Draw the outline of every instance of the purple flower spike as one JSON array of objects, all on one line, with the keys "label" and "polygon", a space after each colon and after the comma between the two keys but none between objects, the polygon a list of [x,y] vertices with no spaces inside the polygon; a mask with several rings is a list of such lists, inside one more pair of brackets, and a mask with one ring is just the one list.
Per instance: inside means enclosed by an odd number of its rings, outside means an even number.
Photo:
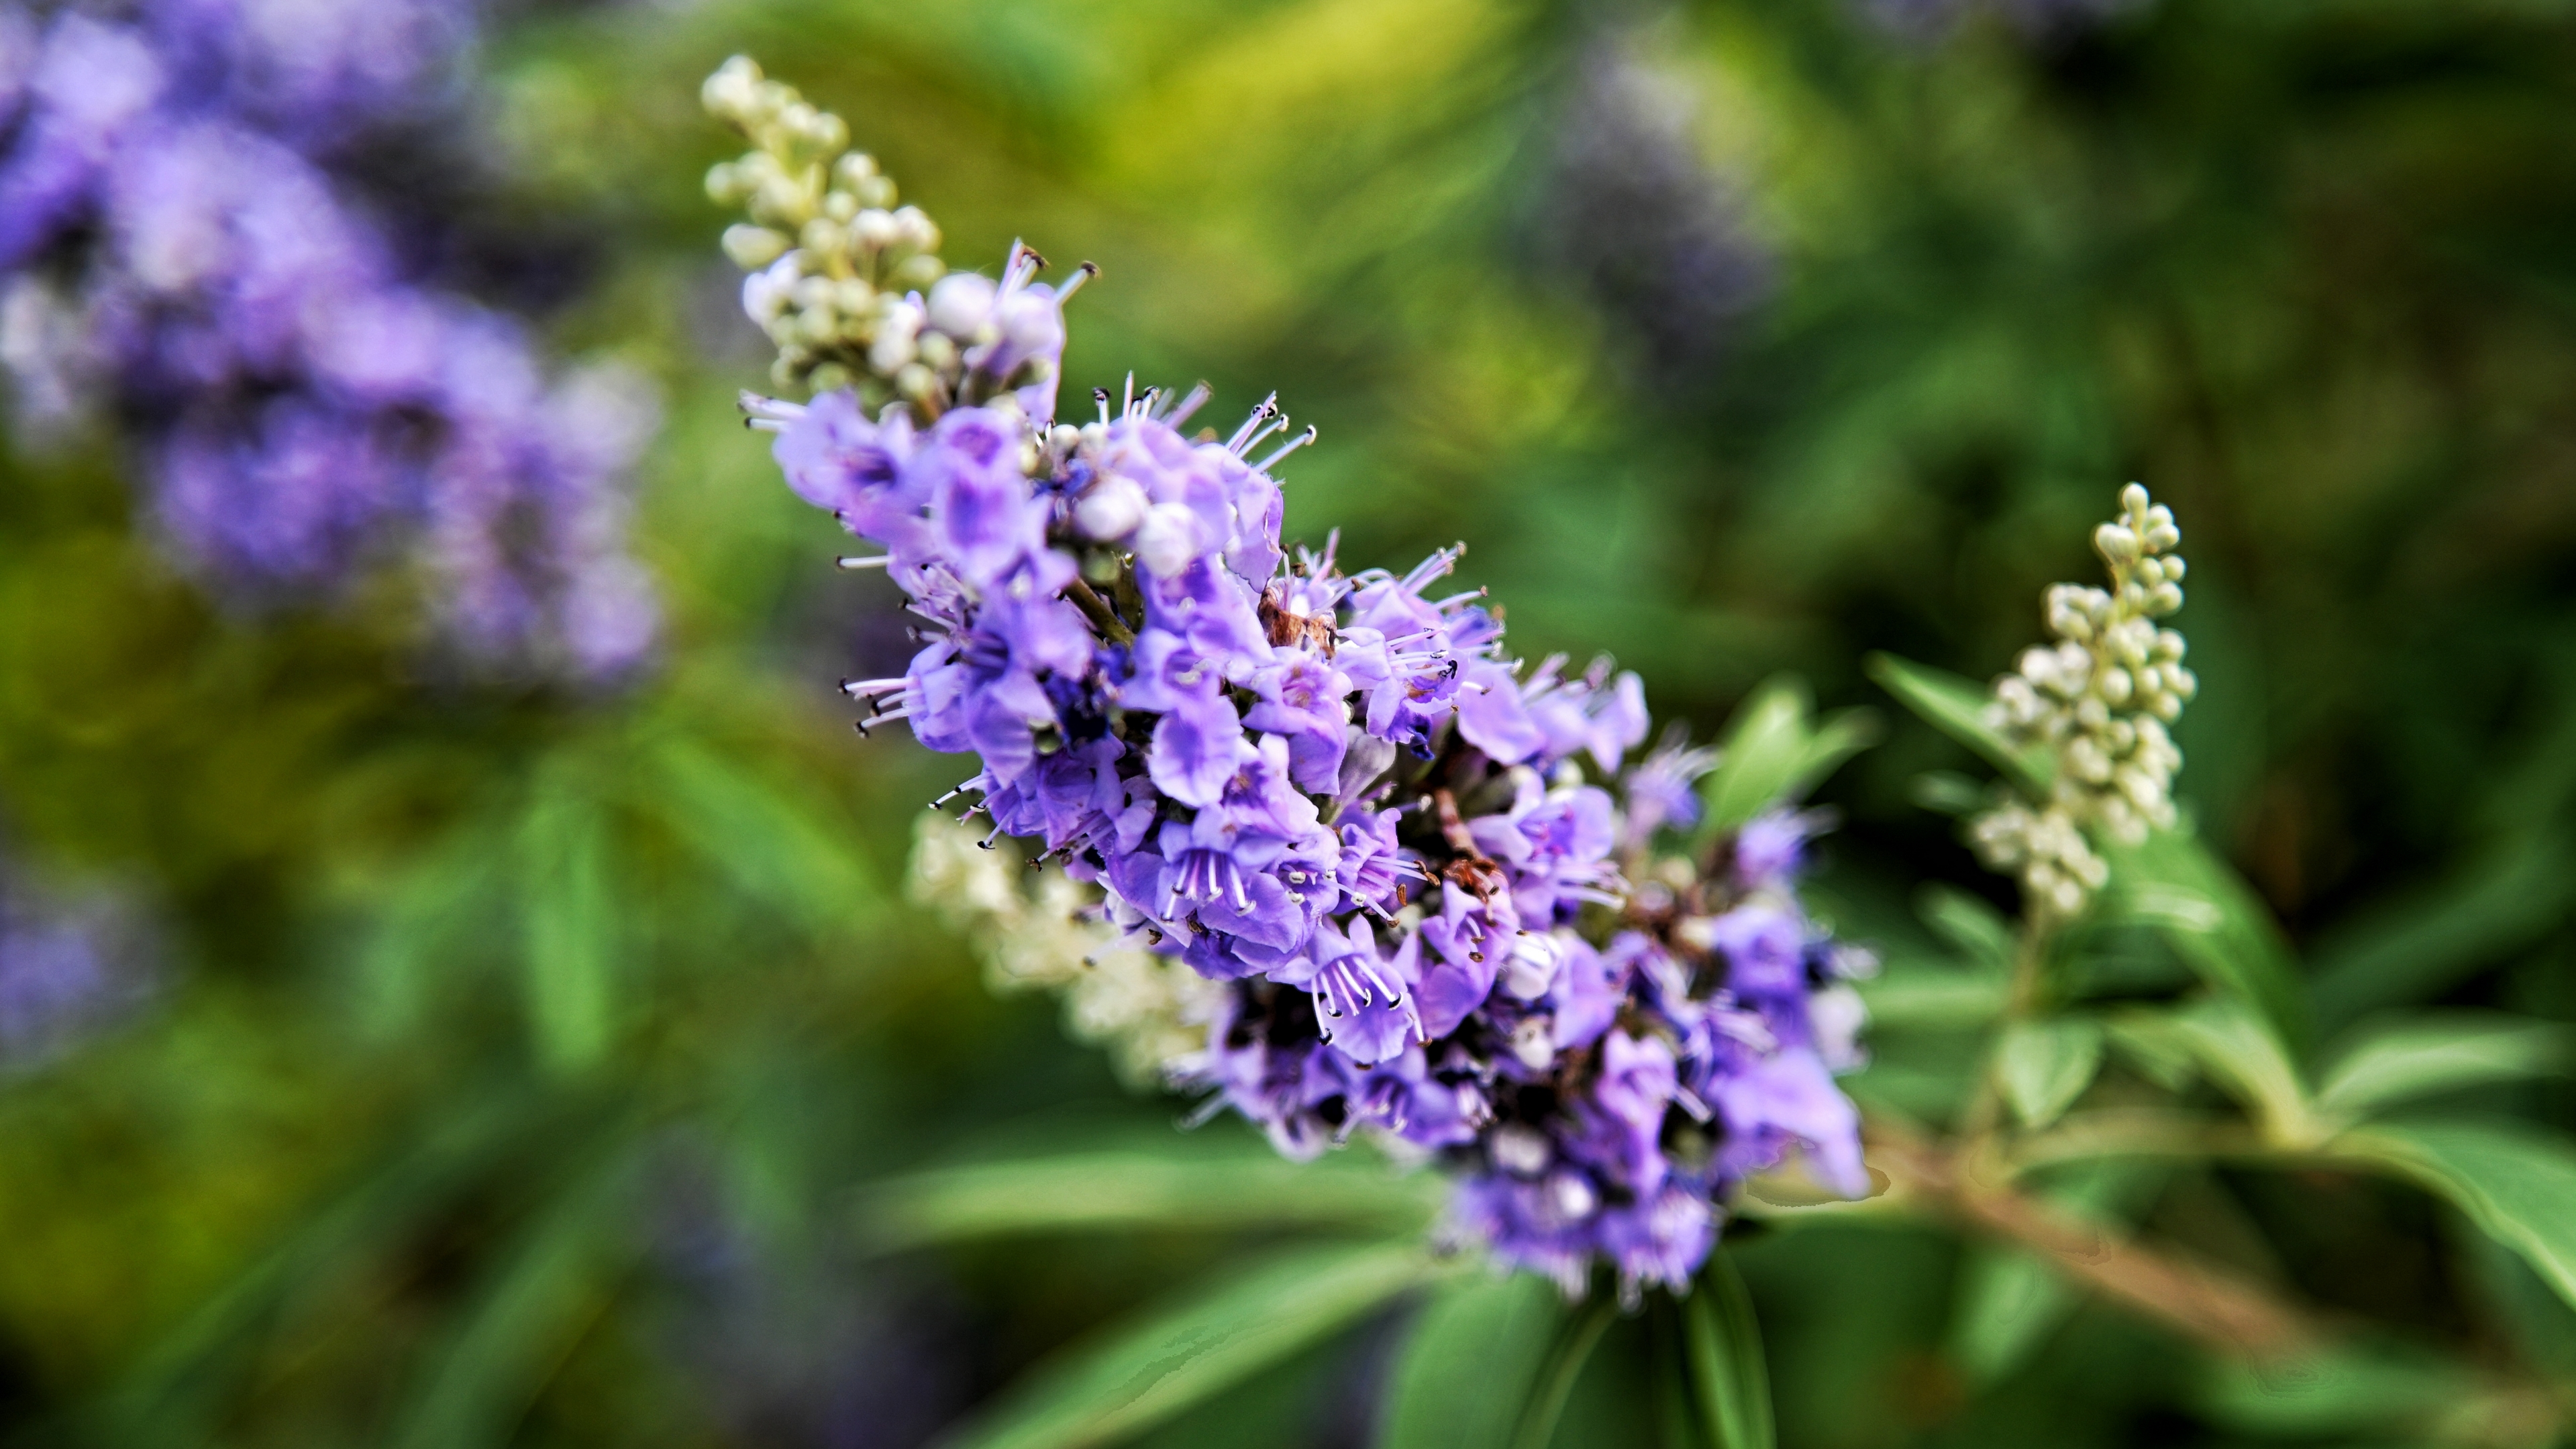
[{"label": "purple flower spike", "polygon": [[[867,418],[850,392],[757,407],[795,492],[888,549],[885,565],[929,635],[904,677],[848,684],[874,724],[905,718],[926,745],[980,756],[972,788],[997,832],[1037,838],[1131,939],[1223,984],[1206,1046],[1175,1077],[1259,1124],[1282,1153],[1305,1158],[1365,1131],[1430,1155],[1459,1180],[1452,1216],[1504,1263],[1545,1273],[1576,1294],[1606,1264],[1627,1292],[1687,1284],[1715,1242],[1727,1193],[1798,1153],[1836,1191],[1863,1192],[1855,1114],[1825,1066],[1857,1059],[1857,996],[1829,987],[1838,957],[1795,897],[1806,818],[1771,815],[1682,859],[1652,854],[1698,817],[1692,787],[1715,757],[1676,740],[1631,766],[1649,725],[1641,682],[1601,661],[1574,678],[1554,659],[1526,671],[1503,653],[1501,623],[1476,590],[1443,590],[1459,553],[1443,550],[1407,573],[1339,571],[1331,543],[1320,554],[1281,546],[1278,461],[1303,442],[1267,400],[1222,442],[1179,431],[1206,393],[1131,395],[1077,426],[977,386],[1029,374],[1006,311],[1014,290],[1034,312],[1028,347],[1061,348],[1060,316],[1017,252],[1004,283],[952,275],[924,303],[924,325],[949,338],[981,338],[956,371],[872,372],[869,397],[928,396]],[[753,83],[741,65],[718,75],[716,89]]]},{"label": "purple flower spike", "polygon": [[15,128],[0,162],[0,303],[15,339],[5,355],[17,412],[41,429],[85,410],[114,414],[134,443],[149,513],[185,566],[242,606],[332,599],[378,562],[417,561],[447,642],[484,665],[591,681],[615,680],[648,657],[659,620],[647,577],[626,551],[625,473],[653,430],[651,392],[635,374],[595,372],[550,381],[517,327],[469,301],[421,287],[372,219],[350,200],[341,170],[359,156],[405,143],[396,126],[453,105],[447,84],[471,39],[471,8],[453,0],[139,0],[113,21],[61,7],[37,40],[25,6],[0,11],[3,124]]}]

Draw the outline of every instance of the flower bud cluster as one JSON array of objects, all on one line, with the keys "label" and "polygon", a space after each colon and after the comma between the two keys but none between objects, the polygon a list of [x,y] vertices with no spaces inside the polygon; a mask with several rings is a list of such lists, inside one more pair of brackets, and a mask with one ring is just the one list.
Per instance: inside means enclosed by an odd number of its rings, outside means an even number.
[{"label": "flower bud cluster", "polygon": [[1855,1112],[1830,1075],[1849,1055],[1850,1014],[1828,988],[1851,962],[1799,908],[1790,884],[1806,825],[1784,817],[1745,828],[1729,853],[1655,862],[1653,820],[1691,824],[1690,783],[1712,760],[1678,742],[1635,767],[1645,804],[1633,828],[1621,798],[1649,724],[1641,684],[1603,660],[1576,674],[1558,657],[1525,669],[1502,654],[1502,623],[1478,590],[1436,593],[1460,555],[1445,549],[1406,573],[1340,570],[1334,552],[1283,548],[1280,463],[1313,438],[1265,401],[1228,435],[1183,432],[1209,392],[1134,394],[1132,381],[1086,424],[1061,423],[1014,392],[905,394],[874,408],[859,389],[827,390],[807,404],[748,399],[793,490],[884,551],[844,565],[883,568],[908,597],[920,651],[900,676],[844,683],[868,729],[902,720],[931,749],[975,754],[981,769],[958,788],[1000,836],[1032,839],[1131,947],[1200,977],[1215,996],[1206,1036],[1175,1078],[1261,1125],[1283,1152],[1303,1157],[1363,1130],[1439,1160],[1460,1178],[1456,1218],[1505,1261],[1546,1272],[1575,1291],[1606,1260],[1627,1288],[1686,1283],[1713,1243],[1725,1190],[1796,1151],[1837,1191],[1864,1192]]},{"label": "flower bud cluster", "polygon": [[1175,1065],[1203,1049],[1224,990],[1169,955],[1144,949],[1104,920],[1099,892],[1060,873],[1032,873],[1016,852],[978,848],[975,833],[937,814],[922,817],[912,858],[910,895],[974,937],[996,990],[1046,990],[1060,994],[1071,1035],[1109,1050],[1122,1078],[1138,1088],[1163,1084]]},{"label": "flower bud cluster", "polygon": [[2170,512],[2134,482],[2120,494],[2120,517],[2096,529],[2093,543],[2106,564],[2111,589],[2055,584],[2045,595],[2045,616],[2056,643],[2024,651],[2014,672],[1997,680],[1986,720],[2016,744],[2047,749],[2055,765],[2049,800],[2038,806],[2007,801],[1970,822],[1970,841],[1990,867],[2017,871],[2034,906],[2059,916],[2074,915],[2107,879],[2107,867],[2093,849],[2088,833],[2131,844],[2175,819],[2169,786],[2182,760],[2166,729],[2196,691],[2196,679],[2184,665],[2185,639],[2153,622],[2181,608],[2185,561],[2173,553],[2181,539]]},{"label": "flower bud cluster", "polygon": [[737,55],[708,78],[700,94],[706,109],[750,138],[754,149],[709,170],[706,191],[719,204],[744,208],[750,219],[725,231],[722,248],[746,272],[743,308],[780,349],[772,376],[779,387],[854,388],[872,405],[898,397],[932,413],[1016,390],[1023,411],[1041,420],[1051,415],[1063,341],[1061,305],[1091,269],[1060,290],[1034,281],[1043,259],[1015,246],[999,282],[974,273],[949,273],[940,257],[940,229],[919,207],[897,204],[897,188],[868,153],[849,149],[850,133],[842,119],[803,100],[793,87],[765,78],[755,62]]}]

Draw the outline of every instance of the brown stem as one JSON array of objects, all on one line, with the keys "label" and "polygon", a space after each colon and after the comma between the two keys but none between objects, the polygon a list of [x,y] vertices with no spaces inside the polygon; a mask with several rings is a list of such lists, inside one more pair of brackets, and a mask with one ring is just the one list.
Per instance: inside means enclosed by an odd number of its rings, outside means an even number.
[{"label": "brown stem", "polygon": [[2177,1252],[2112,1237],[2102,1227],[2070,1217],[2007,1186],[1988,1184],[1955,1153],[1873,1120],[1870,1133],[1870,1160],[1899,1182],[1982,1233],[2043,1255],[2061,1272],[2227,1353],[2260,1361],[2277,1361],[2321,1348],[2329,1335],[2299,1310],[2217,1268]]}]

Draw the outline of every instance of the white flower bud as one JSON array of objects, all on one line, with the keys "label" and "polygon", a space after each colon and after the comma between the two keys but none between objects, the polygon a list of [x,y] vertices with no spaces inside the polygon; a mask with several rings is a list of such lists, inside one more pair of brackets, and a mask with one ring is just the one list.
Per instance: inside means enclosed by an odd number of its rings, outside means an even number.
[{"label": "white flower bud", "polygon": [[764,268],[788,251],[789,238],[769,228],[745,224],[736,224],[726,228],[721,239],[721,244],[728,257],[747,271]]},{"label": "white flower bud", "polygon": [[1554,984],[1562,958],[1561,947],[1548,935],[1524,931],[1515,938],[1501,974],[1504,989],[1519,1000],[1530,1001],[1545,995]]},{"label": "white flower bud", "polygon": [[1571,1224],[1589,1218],[1598,1207],[1598,1195],[1582,1175],[1570,1171],[1554,1174],[1546,1184],[1547,1205],[1551,1213],[1562,1223]]},{"label": "white flower bud", "polygon": [[1555,1060],[1552,1019],[1544,1014],[1524,1019],[1514,1027],[1507,1045],[1519,1063],[1533,1072],[1544,1072]]},{"label": "white flower bud", "polygon": [[1136,529],[1135,546],[1139,561],[1151,574],[1166,578],[1178,576],[1201,551],[1198,516],[1184,504],[1170,503],[1150,506]]},{"label": "white flower bud", "polygon": [[1547,1167],[1554,1156],[1546,1134],[1525,1124],[1513,1122],[1498,1126],[1489,1138],[1489,1151],[1496,1167],[1523,1178],[1535,1177]]},{"label": "white flower bud", "polygon": [[868,349],[868,364],[879,373],[899,373],[911,363],[915,337],[922,335],[922,305],[911,299],[893,299],[876,319],[876,341]]}]

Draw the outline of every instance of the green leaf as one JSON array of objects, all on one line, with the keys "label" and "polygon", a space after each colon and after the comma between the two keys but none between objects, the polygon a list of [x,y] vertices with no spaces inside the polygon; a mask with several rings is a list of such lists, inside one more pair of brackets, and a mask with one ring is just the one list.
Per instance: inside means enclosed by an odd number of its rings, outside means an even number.
[{"label": "green leaf", "polygon": [[1853,983],[1867,1008],[1872,1030],[1913,1029],[1935,1030],[1982,1027],[2002,1013],[2009,995],[2009,982],[1998,976],[1889,956],[1878,975]]},{"label": "green leaf", "polygon": [[2018,788],[2035,799],[2045,799],[2054,774],[2054,762],[2044,749],[2016,747],[1985,722],[1984,713],[1990,698],[1989,690],[1967,679],[1881,651],[1868,656],[1864,667],[1870,677],[1916,715],[1993,764]]},{"label": "green leaf", "polygon": [[2102,1059],[2103,1033],[2099,1023],[2081,1019],[2014,1022],[2005,1028],[1994,1055],[1997,1081],[2009,1105],[2025,1126],[2042,1127],[2056,1120],[2092,1082]]},{"label": "green leaf", "polygon": [[544,788],[521,830],[520,849],[525,987],[529,1017],[541,1059],[557,1071],[578,1072],[597,1063],[612,1036],[613,984],[617,928],[608,881],[608,829],[597,802],[557,782]]},{"label": "green leaf", "polygon": [[2153,1063],[2187,1060],[2256,1115],[2267,1134],[2275,1143],[2303,1147],[2314,1145],[2325,1134],[2299,1073],[2272,1031],[2242,1003],[2226,997],[2210,997],[2175,1009],[2138,1009],[2110,1018],[2111,1031],[2124,1047]]},{"label": "green leaf", "polygon": [[2471,972],[2547,932],[2565,918],[2570,899],[2576,897],[2576,854],[2556,835],[2523,831],[2486,849],[2449,880],[2383,908],[2362,913],[2316,951],[2313,991],[2318,1015],[2330,1022],[2346,1021],[2366,1011],[2435,995]]},{"label": "green leaf", "polygon": [[1551,1282],[1531,1273],[1472,1275],[1445,1283],[1422,1309],[1395,1368],[1380,1449],[1506,1449],[1524,1406],[1531,1400],[1543,1359],[1565,1316],[1563,1299]]},{"label": "green leaf", "polygon": [[1699,833],[1710,839],[1742,825],[1776,803],[1796,799],[1846,759],[1876,740],[1880,729],[1874,716],[1865,711],[1844,711],[1819,723],[1811,722],[1811,703],[1803,683],[1781,676],[1765,683],[1739,708],[1727,732],[1719,764],[1701,785],[1706,809]]},{"label": "green leaf", "polygon": [[2062,1275],[2030,1253],[1974,1243],[1969,1249],[1955,1294],[1956,1312],[1946,1350],[1970,1381],[1983,1386],[1997,1382],[2025,1360],[2080,1299]]},{"label": "green leaf", "polygon": [[1706,1431],[1718,1449],[1775,1449],[1776,1441],[1767,1368],[1759,1330],[1749,1296],[1731,1259],[1722,1249],[1712,1254],[1700,1277],[1699,1290],[1683,1300],[1684,1327],[1691,1379]]},{"label": "green leaf", "polygon": [[2213,986],[2254,1006],[2289,1056],[2299,1055],[2311,1035],[2306,1000],[2296,961],[2271,912],[2234,869],[2212,854],[2187,828],[2157,831],[2137,846],[2115,846],[2106,852],[2114,876],[2110,912],[2152,926],[2197,974]]},{"label": "green leaf", "polygon": [[1282,1250],[1238,1271],[1227,1271],[1042,1366],[959,1433],[943,1441],[948,1449],[1064,1449],[1106,1443],[1143,1431],[1305,1348],[1421,1282],[1435,1270],[1424,1250],[1409,1235],[1404,1242],[1339,1243]]},{"label": "green leaf", "polygon": [[2572,1303],[2576,1303],[2576,1143],[2528,1128],[2495,1124],[2410,1124],[2380,1123],[2346,1133],[2333,1142],[2333,1151],[2390,1169],[2449,1199],[2486,1233],[2520,1253],[2543,1279]]},{"label": "green leaf", "polygon": [[663,740],[651,751],[654,787],[641,802],[654,808],[712,869],[750,899],[764,903],[815,935],[865,919],[887,893],[875,887],[843,834],[815,818],[812,810],[718,753],[683,737]]},{"label": "green leaf", "polygon": [[339,1271],[383,1254],[524,1142],[547,1114],[522,1095],[496,1085],[467,1100],[449,1102],[417,1131],[401,1133],[383,1163],[307,1216],[152,1345],[94,1411],[105,1442],[176,1446],[212,1441],[223,1404],[242,1373],[268,1342],[267,1328],[284,1306]]},{"label": "green leaf", "polygon": [[2223,1425],[2272,1437],[2360,1434],[2372,1442],[2402,1442],[2389,1437],[2394,1430],[2410,1443],[2455,1443],[2461,1441],[2432,1433],[2433,1427],[2487,1387],[2459,1363],[2339,1345],[2289,1363],[2258,1364],[2238,1358],[2212,1356],[2197,1394],[2198,1408]]},{"label": "green leaf", "polygon": [[[1981,1244],[1969,1247],[1954,1296],[1955,1310],[1946,1339],[1946,1351],[1972,1383],[1991,1386],[2023,1363],[2082,1300],[2082,1294],[2053,1264],[2029,1252]],[[2052,1174],[2041,1194],[2076,1218],[2097,1221],[2110,1233],[2151,1201],[2171,1174],[2164,1166],[2152,1163],[2103,1161],[2082,1164],[2068,1172]]]},{"label": "green leaf", "polygon": [[2395,1019],[2369,1030],[2350,1045],[2325,1073],[2318,1094],[2319,1105],[2339,1112],[2370,1113],[2396,1103],[2459,1088],[2566,1072],[2570,1064],[2568,1029],[2560,1025],[2499,1014],[2448,1012]]},{"label": "green leaf", "polygon": [[400,1449],[461,1449],[506,1443],[552,1370],[591,1320],[607,1288],[602,1270],[611,1240],[603,1230],[623,1200],[623,1158],[602,1152],[597,1160],[577,1172],[522,1232],[442,1342],[431,1353],[404,1409],[398,1413],[393,1443]]},{"label": "green leaf", "polygon": [[1925,923],[1975,965],[2000,974],[2008,972],[2014,951],[2013,932],[2010,922],[1987,901],[1956,888],[1933,883],[1920,891],[1916,911]]},{"label": "green leaf", "polygon": [[1520,1415],[1510,1442],[1512,1449],[1547,1449],[1590,1355],[1616,1314],[1614,1302],[1603,1298],[1566,1324]]},{"label": "green leaf", "polygon": [[1428,1175],[1400,1176],[1378,1161],[1293,1163],[1272,1156],[1195,1161],[1130,1151],[1104,1151],[931,1169],[880,1182],[865,1191],[858,1206],[862,1237],[873,1248],[887,1251],[933,1243],[1021,1233],[1180,1227],[1211,1230],[1300,1226],[1418,1234],[1438,1209],[1438,1187]]}]

